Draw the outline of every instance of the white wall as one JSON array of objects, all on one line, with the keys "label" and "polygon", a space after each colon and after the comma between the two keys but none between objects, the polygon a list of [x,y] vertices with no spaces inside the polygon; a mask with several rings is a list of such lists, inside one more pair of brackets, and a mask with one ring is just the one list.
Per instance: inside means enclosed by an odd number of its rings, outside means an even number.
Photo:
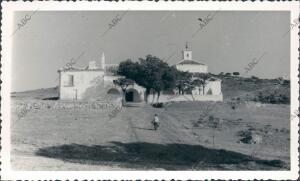
[{"label": "white wall", "polygon": [[[181,95],[177,94],[168,94],[170,95],[165,94],[161,94],[159,98],[159,102],[179,101],[223,101],[223,97],[221,89],[221,81],[219,80],[215,80],[217,81],[208,81],[204,89],[204,96],[203,94],[202,87],[196,88],[193,91],[192,89],[192,94],[187,94]],[[157,98],[157,96],[156,94],[153,98],[153,95],[149,95],[148,98],[148,102],[156,102]],[[210,95],[207,94],[210,89],[212,94]]]},{"label": "white wall", "polygon": [[[88,71],[64,71],[60,72],[60,99],[63,100],[76,100],[76,93],[77,95],[77,99],[83,99],[90,93],[95,92],[97,91],[94,91],[90,90],[97,87],[99,88],[104,87],[103,84],[103,80],[104,72],[99,70],[100,71],[92,71],[86,70]],[[68,75],[74,75],[73,79],[74,81],[72,86],[65,85],[65,81],[69,80],[68,79]]]},{"label": "white wall", "polygon": [[203,65],[189,64],[177,64],[176,67],[178,70],[183,71],[187,71],[191,73],[208,73],[208,67],[207,65]]},{"label": "white wall", "polygon": [[209,81],[205,87],[204,90],[204,91],[206,95],[211,88],[212,91],[212,95],[218,95],[222,94],[221,87],[221,81]]}]

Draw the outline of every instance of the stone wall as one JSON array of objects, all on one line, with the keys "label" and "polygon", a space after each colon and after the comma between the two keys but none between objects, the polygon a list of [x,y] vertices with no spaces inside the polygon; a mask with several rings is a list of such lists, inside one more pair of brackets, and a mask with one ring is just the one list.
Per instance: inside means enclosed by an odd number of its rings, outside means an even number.
[{"label": "stone wall", "polygon": [[19,120],[20,119],[26,115],[26,114],[32,110],[52,109],[56,110],[67,109],[103,109],[110,110],[121,109],[122,106],[121,99],[116,99],[118,100],[102,102],[104,101],[92,101],[88,102],[84,101],[60,101],[40,100],[13,100],[12,103],[12,114],[16,114]]},{"label": "stone wall", "polygon": [[60,101],[40,100],[15,100],[12,107],[16,109],[20,109],[24,108],[29,109],[72,109],[76,108],[85,109],[103,109],[112,107],[121,106],[121,99],[117,99],[119,100],[111,101],[105,101],[107,102],[99,101],[89,101],[91,102],[83,101]]}]

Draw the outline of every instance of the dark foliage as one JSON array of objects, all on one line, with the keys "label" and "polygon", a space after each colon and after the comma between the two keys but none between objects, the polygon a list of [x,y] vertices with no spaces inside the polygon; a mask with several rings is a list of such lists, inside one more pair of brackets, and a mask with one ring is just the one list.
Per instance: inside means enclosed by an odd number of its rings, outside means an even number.
[{"label": "dark foliage", "polygon": [[151,105],[155,108],[163,108],[164,106],[164,104],[162,103],[155,103]]},{"label": "dark foliage", "polygon": [[146,88],[146,97],[152,92],[157,94],[157,103],[159,98],[161,91],[174,89],[176,85],[176,77],[178,72],[176,68],[168,66],[168,64],[157,57],[151,55],[147,55],[145,59],[141,58],[140,57],[139,62],[133,62],[129,59],[125,61],[120,63],[118,71],[118,74],[126,77],[126,78],[134,80],[137,84]]},{"label": "dark foliage", "polygon": [[258,97],[253,99],[253,101],[257,101],[262,103],[279,104],[288,104],[290,103],[290,99],[285,95],[279,94],[279,95],[275,93],[267,94],[266,93],[264,94],[261,92],[260,91]]},{"label": "dark foliage", "polygon": [[240,73],[238,72],[233,72],[232,74],[236,76],[240,75]]}]

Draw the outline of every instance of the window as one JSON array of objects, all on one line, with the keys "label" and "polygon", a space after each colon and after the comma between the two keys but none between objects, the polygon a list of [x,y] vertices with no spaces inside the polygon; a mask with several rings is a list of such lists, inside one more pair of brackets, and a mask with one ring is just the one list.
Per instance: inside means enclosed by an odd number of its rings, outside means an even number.
[{"label": "window", "polygon": [[67,75],[66,80],[64,82],[64,86],[74,86],[74,75]]}]

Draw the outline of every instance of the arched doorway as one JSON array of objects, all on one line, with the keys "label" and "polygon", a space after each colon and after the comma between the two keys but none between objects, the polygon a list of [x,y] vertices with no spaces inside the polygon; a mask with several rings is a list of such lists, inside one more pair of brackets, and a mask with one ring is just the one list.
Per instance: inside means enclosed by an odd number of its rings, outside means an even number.
[{"label": "arched doorway", "polygon": [[121,93],[118,89],[114,88],[112,88],[108,90],[107,93],[107,94],[114,95],[121,95]]},{"label": "arched doorway", "polygon": [[126,91],[125,97],[125,101],[128,102],[141,102],[141,99],[139,94],[137,90],[133,89],[130,89]]},{"label": "arched doorway", "polygon": [[107,91],[107,94],[106,98],[113,100],[115,100],[121,98],[122,98],[122,94],[121,91],[115,88],[112,88]]}]

